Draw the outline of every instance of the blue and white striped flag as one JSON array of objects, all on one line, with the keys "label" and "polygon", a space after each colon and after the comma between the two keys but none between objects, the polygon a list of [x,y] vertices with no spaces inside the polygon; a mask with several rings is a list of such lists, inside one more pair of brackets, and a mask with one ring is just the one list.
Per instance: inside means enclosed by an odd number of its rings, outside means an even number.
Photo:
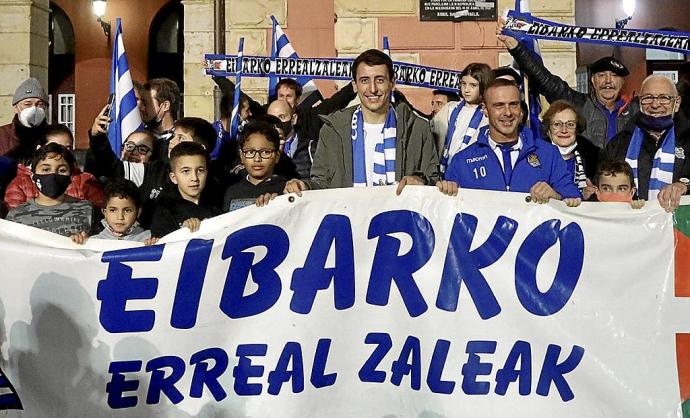
[{"label": "blue and white striped flag", "polygon": [[[292,46],[287,36],[274,16],[271,16],[272,22],[272,38],[271,59],[280,58],[300,58]],[[303,87],[302,98],[305,98],[313,92],[318,91],[318,88],[314,82],[310,77],[297,77],[296,81]],[[269,78],[269,92],[270,100],[275,100],[275,88],[279,80],[278,76],[272,75]]]},{"label": "blue and white striped flag", "polygon": [[391,56],[390,49],[389,40],[387,36],[384,36],[383,39],[383,52],[390,57]]},{"label": "blue and white striped flag", "polygon": [[240,116],[239,112],[241,93],[241,82],[243,66],[242,64],[243,58],[243,52],[244,38],[240,37],[237,56],[237,66],[233,105],[233,109],[231,115],[231,122],[230,137],[234,139],[238,134],[240,123]]},{"label": "blue and white striped flag", "polygon": [[[534,138],[542,138],[540,114],[542,110],[539,90],[533,87],[529,87],[529,82],[523,82],[523,87],[525,90],[526,99],[529,109],[529,128]],[[537,40],[524,39],[520,41],[530,52],[535,59],[541,63],[543,62],[539,47]],[[529,4],[529,0],[515,0],[515,11],[518,13],[531,13]],[[518,68],[517,64],[513,61],[513,67]],[[521,70],[524,80],[527,81],[526,77]]]},{"label": "blue and white striped flag", "polygon": [[23,409],[22,404],[12,385],[4,373],[0,369],[0,410],[17,409]]},{"label": "blue and white striped flag", "polygon": [[129,135],[136,130],[143,129],[143,125],[140,114],[125,51],[122,35],[121,18],[116,18],[116,28],[112,59],[110,93],[114,95],[113,109],[111,110],[112,120],[108,129],[108,135],[111,146],[115,154],[120,158],[122,144]]}]

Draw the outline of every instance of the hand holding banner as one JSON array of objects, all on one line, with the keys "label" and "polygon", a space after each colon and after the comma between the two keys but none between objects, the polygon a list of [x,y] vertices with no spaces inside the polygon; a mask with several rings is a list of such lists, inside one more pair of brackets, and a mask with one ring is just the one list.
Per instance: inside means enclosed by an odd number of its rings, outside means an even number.
[{"label": "hand holding banner", "polygon": [[210,415],[278,417],[420,415],[491,417],[675,417],[681,400],[675,346],[678,334],[689,330],[690,302],[673,294],[673,220],[653,202],[637,212],[624,204],[586,204],[571,209],[559,202],[542,205],[525,203],[523,194],[461,190],[459,197],[441,196],[434,187],[410,186],[397,198],[393,187],[304,192],[302,198],[279,197],[264,208],[249,207],[202,222],[200,232],[177,231],[150,248],[117,241],[88,241],[84,248],[51,234],[31,234],[27,227],[2,221],[0,262],[13,266],[13,275],[0,276],[2,366],[21,397],[28,416],[91,416]]},{"label": "hand holding banner", "polygon": [[690,33],[666,31],[656,31],[632,29],[602,28],[572,26],[537,18],[528,13],[521,13],[514,11],[510,11],[504,28],[503,33],[518,39],[528,38],[533,39],[541,39],[571,42],[580,42],[644,48],[658,49],[687,54],[690,53]]}]

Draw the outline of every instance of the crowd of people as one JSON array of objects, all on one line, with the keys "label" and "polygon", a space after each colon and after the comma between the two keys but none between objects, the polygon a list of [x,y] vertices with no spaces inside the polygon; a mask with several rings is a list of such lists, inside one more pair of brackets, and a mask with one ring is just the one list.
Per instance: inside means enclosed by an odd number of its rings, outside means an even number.
[{"label": "crowd of people", "polygon": [[162,78],[135,85],[138,107],[146,128],[130,134],[123,143],[121,156],[114,153],[107,135],[111,118],[108,104],[96,115],[89,131],[89,149],[82,169],[73,154],[74,136],[64,125],[46,125],[47,94],[37,79],[31,78],[18,85],[12,102],[16,113],[12,122],[0,128],[0,185],[4,194],[3,215],[6,219],[66,236],[78,244],[90,239],[115,239],[139,241],[149,245],[181,227],[196,231],[203,220],[252,204],[262,206],[278,195],[316,189],[397,185],[397,195],[408,185],[436,186],[441,193],[455,196],[464,188],[529,193],[529,200],[541,204],[555,198],[574,208],[584,201],[627,202],[635,209],[656,198],[666,211],[674,211],[690,187],[690,115],[681,96],[690,93],[690,72],[684,64],[678,88],[670,79],[654,74],[644,80],[636,97],[624,101],[620,93],[629,70],[611,55],[591,64],[591,94],[579,93],[550,71],[517,40],[499,33],[498,37],[527,76],[531,85],[551,104],[543,116],[541,136],[528,129],[528,115],[520,74],[508,66],[494,69],[483,63],[471,63],[462,71],[460,91],[433,90],[429,116],[415,109],[397,89],[391,57],[378,50],[363,51],[352,64],[352,81],[327,100],[315,92],[303,98],[301,85],[292,79],[282,79],[271,94],[275,99],[265,106],[245,94],[240,93],[238,134],[232,133],[232,111],[235,85],[227,78],[213,77],[222,93],[218,120],[212,123],[197,117],[180,117],[180,88],[171,80]]}]

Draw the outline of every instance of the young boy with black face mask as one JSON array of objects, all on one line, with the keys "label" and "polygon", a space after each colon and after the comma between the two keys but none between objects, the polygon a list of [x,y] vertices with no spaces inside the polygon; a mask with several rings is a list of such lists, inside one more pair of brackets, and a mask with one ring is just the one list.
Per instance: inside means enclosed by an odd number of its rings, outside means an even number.
[{"label": "young boy with black face mask", "polygon": [[61,145],[56,143],[49,143],[36,151],[31,164],[34,182],[39,190],[38,196],[10,211],[7,220],[38,228],[71,238],[76,243],[82,244],[88,237],[92,229],[94,218],[93,209],[89,201],[75,199],[66,195],[66,191],[71,181],[71,170],[75,165],[75,158],[71,152]]}]

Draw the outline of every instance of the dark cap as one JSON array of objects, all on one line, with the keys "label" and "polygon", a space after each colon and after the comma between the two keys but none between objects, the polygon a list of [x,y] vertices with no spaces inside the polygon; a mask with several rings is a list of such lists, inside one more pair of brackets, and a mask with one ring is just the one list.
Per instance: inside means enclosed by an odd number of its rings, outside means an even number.
[{"label": "dark cap", "polygon": [[31,77],[23,81],[17,88],[13,97],[12,104],[13,106],[23,100],[31,98],[36,98],[41,100],[46,103],[48,103],[48,96],[42,86],[40,82],[35,78]]},{"label": "dark cap", "polygon": [[624,64],[614,57],[610,56],[599,59],[599,60],[590,65],[590,70],[592,75],[596,73],[606,71],[610,71],[619,76],[624,77],[630,74],[629,70],[626,68]]},{"label": "dark cap", "polygon": [[522,85],[522,76],[513,68],[509,66],[502,66],[492,70],[494,78],[500,78],[508,76],[514,79],[518,85]]}]

